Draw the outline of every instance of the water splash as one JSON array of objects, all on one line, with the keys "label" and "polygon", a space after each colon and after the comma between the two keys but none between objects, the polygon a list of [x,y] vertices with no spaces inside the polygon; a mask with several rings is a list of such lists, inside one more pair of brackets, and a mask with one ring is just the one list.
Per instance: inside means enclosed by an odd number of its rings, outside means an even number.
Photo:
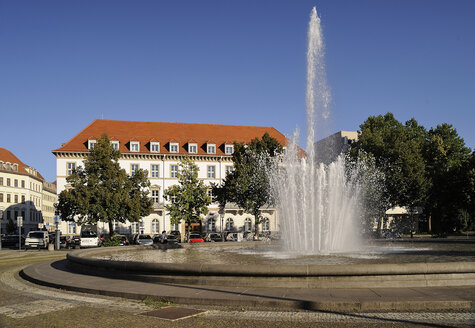
[{"label": "water splash", "polygon": [[306,97],[307,119],[306,156],[302,156],[302,152],[297,145],[299,133],[297,130],[287,146],[286,154],[282,158],[280,169],[273,172],[271,176],[271,182],[275,191],[283,240],[287,250],[301,253],[316,254],[324,254],[357,250],[360,244],[358,222],[360,216],[359,205],[359,185],[357,181],[357,172],[349,173],[345,171],[345,160],[342,155],[334,162],[328,165],[317,163],[314,144],[315,140],[315,128],[317,114],[319,119],[324,120],[329,117],[329,105],[331,98],[326,79],[324,60],[324,45],[320,19],[314,6],[311,13],[308,31],[307,71],[307,86]]}]

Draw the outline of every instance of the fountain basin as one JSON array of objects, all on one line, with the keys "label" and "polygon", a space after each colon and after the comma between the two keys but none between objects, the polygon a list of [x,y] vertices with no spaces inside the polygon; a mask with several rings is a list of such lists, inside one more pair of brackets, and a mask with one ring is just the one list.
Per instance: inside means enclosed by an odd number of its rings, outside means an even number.
[{"label": "fountain basin", "polygon": [[[471,261],[429,263],[425,262],[413,263],[358,264],[338,265],[304,265],[260,264],[225,264],[191,263],[164,263],[106,259],[118,253],[122,253],[132,250],[138,253],[151,250],[146,248],[133,246],[98,249],[91,249],[72,252],[67,256],[71,269],[83,273],[104,276],[114,275],[122,279],[127,279],[161,283],[169,283],[199,285],[232,286],[272,287],[281,288],[344,288],[401,287],[475,286],[475,262]],[[184,245],[185,248],[193,248],[197,245]],[[282,263],[276,259],[276,263]]]}]

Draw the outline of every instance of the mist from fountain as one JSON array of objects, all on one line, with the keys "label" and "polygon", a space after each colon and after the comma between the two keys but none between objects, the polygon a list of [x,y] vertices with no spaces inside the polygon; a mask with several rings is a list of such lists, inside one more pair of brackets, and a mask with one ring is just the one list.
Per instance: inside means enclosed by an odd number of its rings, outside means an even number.
[{"label": "mist from fountain", "polygon": [[326,80],[324,57],[324,44],[320,21],[315,6],[311,12],[308,30],[307,77],[306,103],[307,115],[306,153],[305,157],[297,145],[299,134],[297,130],[287,146],[286,153],[283,155],[279,170],[275,170],[271,175],[271,183],[274,189],[279,213],[280,228],[285,248],[289,251],[301,254],[325,254],[338,252],[357,251],[361,244],[359,233],[360,202],[359,195],[360,187],[357,181],[357,172],[348,173],[345,169],[345,159],[341,154],[334,163],[326,165],[317,162],[315,150],[315,135],[316,117],[324,121],[329,117],[330,92]]}]

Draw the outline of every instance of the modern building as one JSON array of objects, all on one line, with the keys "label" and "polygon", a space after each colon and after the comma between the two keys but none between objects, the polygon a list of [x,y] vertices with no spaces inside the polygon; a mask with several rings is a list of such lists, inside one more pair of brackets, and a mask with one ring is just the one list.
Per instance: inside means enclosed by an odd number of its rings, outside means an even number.
[{"label": "modern building", "polygon": [[37,230],[47,226],[45,220],[49,220],[54,212],[53,204],[57,201],[56,188],[54,184],[47,182],[37,170],[25,164],[7,149],[0,148],[0,212],[3,212],[1,223],[1,232],[5,234],[8,225],[16,224],[19,216],[23,217],[23,234],[33,230]]},{"label": "modern building", "polygon": [[[95,120],[65,144],[51,152],[57,157],[57,188],[58,194],[67,187],[66,177],[76,168],[83,165],[83,161],[96,142],[103,134],[107,134],[113,147],[121,151],[120,165],[129,175],[139,168],[147,170],[151,184],[150,195],[153,201],[153,213],[136,223],[114,223],[115,231],[122,234],[137,233],[158,234],[162,231],[177,230],[184,231],[184,226],[171,226],[169,215],[165,208],[164,191],[172,185],[178,183],[177,174],[180,160],[187,154],[199,168],[198,178],[208,185],[222,181],[233,168],[232,156],[235,141],[247,143],[256,138],[261,138],[266,132],[282,144],[286,144],[286,137],[274,128],[266,127],[202,124],[172,123],[104,120]],[[231,203],[227,206],[223,217],[218,214],[218,204],[212,202],[207,216],[202,218],[202,225],[205,231],[250,231],[254,226],[254,217]],[[278,218],[274,208],[265,208],[261,213],[264,218],[259,231],[278,231]],[[76,234],[80,231],[74,222],[61,222],[60,227],[63,234]],[[108,233],[108,225],[100,223],[98,229],[100,233]]]},{"label": "modern building", "polygon": [[339,155],[344,152],[350,147],[352,143],[358,140],[358,135],[357,131],[340,131],[318,141],[314,143],[315,148],[316,160],[321,163],[328,164],[336,160]]}]

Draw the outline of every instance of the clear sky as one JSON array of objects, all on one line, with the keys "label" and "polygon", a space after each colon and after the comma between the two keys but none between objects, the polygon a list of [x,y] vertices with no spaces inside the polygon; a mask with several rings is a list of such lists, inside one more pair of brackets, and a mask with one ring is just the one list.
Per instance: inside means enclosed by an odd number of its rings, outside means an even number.
[{"label": "clear sky", "polygon": [[398,120],[404,122],[412,117],[427,128],[446,122],[454,125],[469,147],[475,148],[475,1],[469,0],[361,0],[357,1],[319,0],[238,0],[166,0],[146,1],[92,0],[47,1],[0,0],[0,146],[10,150],[26,163],[36,168],[50,181],[55,181],[56,161],[50,150],[58,148],[96,118],[128,120],[273,126],[286,135],[291,135],[297,126],[305,132],[305,61],[307,24],[311,9],[315,4],[322,21],[326,47],[327,77],[332,93],[330,134],[339,130],[356,130],[368,116],[393,112]]}]

